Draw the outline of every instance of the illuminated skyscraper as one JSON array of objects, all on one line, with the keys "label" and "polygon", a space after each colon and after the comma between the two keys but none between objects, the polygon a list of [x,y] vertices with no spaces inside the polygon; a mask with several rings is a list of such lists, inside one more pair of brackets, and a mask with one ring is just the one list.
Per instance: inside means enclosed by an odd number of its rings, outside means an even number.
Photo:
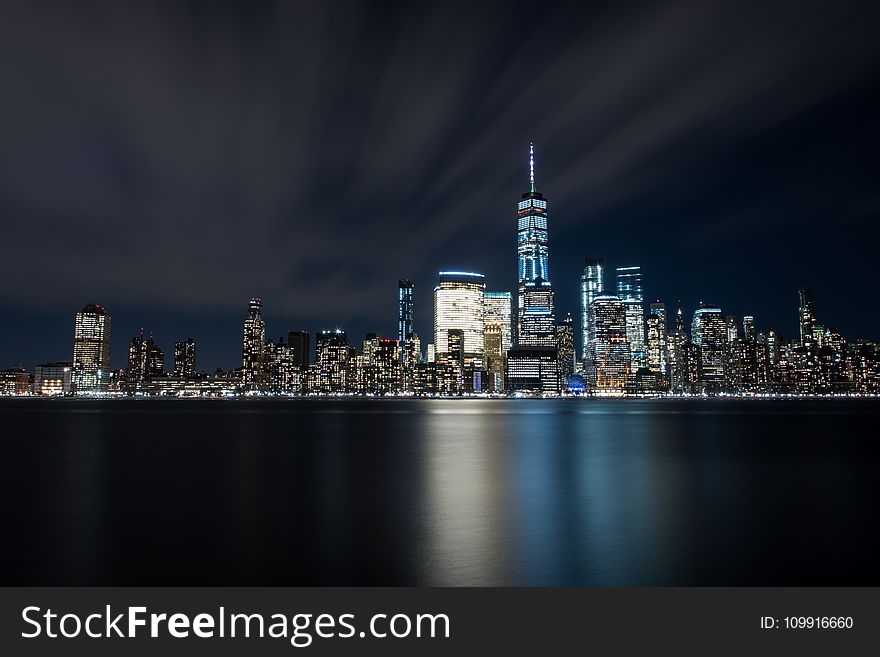
[{"label": "illuminated skyscraper", "polygon": [[72,390],[78,394],[106,391],[109,379],[111,324],[111,318],[104,308],[96,304],[88,304],[75,316],[75,324],[72,367]]},{"label": "illuminated skyscraper", "polygon": [[625,305],[627,337],[631,349],[632,369],[645,366],[646,362],[645,351],[645,320],[644,316],[642,276],[640,266],[631,267],[618,267],[616,271],[617,277],[617,295]]},{"label": "illuminated skyscraper", "polygon": [[262,300],[258,297],[252,297],[249,303],[248,317],[244,322],[243,334],[242,381],[245,388],[250,390],[258,388],[263,385],[265,334],[265,324],[261,314],[262,308]]},{"label": "illuminated skyscraper", "polygon": [[604,288],[603,275],[603,260],[598,258],[587,258],[581,278],[581,327],[580,344],[584,370],[588,377],[592,378],[592,365],[590,359],[591,343],[595,338],[595,321],[591,313],[591,305],[594,298],[603,293]]},{"label": "illuminated skyscraper", "polygon": [[747,315],[743,317],[743,336],[746,341],[755,341],[756,337],[755,324],[755,320],[753,316]]},{"label": "illuminated skyscraper", "polygon": [[555,348],[556,344],[556,328],[555,323],[554,292],[549,283],[541,281],[523,283],[520,288],[520,316],[519,345],[526,346],[535,346]]},{"label": "illuminated skyscraper", "polygon": [[622,395],[631,368],[631,352],[627,338],[627,332],[625,304],[619,297],[611,295],[598,295],[592,302],[593,313],[595,317],[596,336],[593,345],[591,357],[595,365],[595,378],[593,386],[597,395]]},{"label": "illuminated skyscraper", "polygon": [[518,295],[517,345],[555,347],[555,310],[554,293],[549,276],[548,223],[547,200],[535,189],[534,146],[530,143],[529,162],[529,191],[523,194],[517,208]]},{"label": "illuminated skyscraper", "polygon": [[186,341],[175,342],[174,365],[174,375],[179,377],[190,378],[194,378],[196,374],[196,342],[191,338]]},{"label": "illuminated skyscraper", "polygon": [[708,392],[719,391],[724,387],[725,379],[725,364],[727,348],[727,322],[720,308],[709,305],[704,305],[695,311],[692,323],[692,342],[699,347],[700,361],[700,376],[702,384]]},{"label": "illuminated skyscraper", "polygon": [[288,346],[290,358],[292,365],[304,370],[308,367],[311,361],[310,356],[310,333],[304,330],[288,331]]},{"label": "illuminated skyscraper", "polygon": [[484,294],[484,323],[497,322],[500,326],[503,353],[506,353],[511,347],[513,343],[512,324],[512,294],[508,292],[486,291]]},{"label": "illuminated skyscraper", "polygon": [[484,337],[484,301],[485,287],[484,276],[480,273],[445,271],[439,273],[439,283],[434,290],[434,343],[438,355],[448,352],[449,339],[448,334],[450,330],[457,329],[462,331],[462,357],[481,366]]},{"label": "illuminated skyscraper", "polygon": [[413,324],[414,316],[413,298],[414,292],[414,286],[413,282],[407,279],[400,279],[398,290],[398,339],[402,346],[414,330]]},{"label": "illuminated skyscraper", "polygon": [[733,345],[734,341],[737,340],[739,336],[738,327],[735,315],[730,314],[725,316],[725,320],[727,329],[727,341],[728,345]]},{"label": "illuminated skyscraper", "polygon": [[814,331],[816,319],[813,296],[812,292],[807,288],[801,288],[799,291],[799,314],[800,340],[801,346],[810,346],[814,341]]},{"label": "illuminated skyscraper", "polygon": [[316,368],[317,372],[316,391],[325,394],[338,394],[350,391],[352,383],[350,379],[350,369],[349,364],[351,352],[346,333],[338,329],[333,331],[327,330],[316,333]]},{"label": "illuminated skyscraper", "polygon": [[504,387],[504,373],[506,365],[507,350],[503,349],[503,330],[501,322],[493,318],[487,318],[484,325],[484,368],[490,377],[487,387],[492,391],[501,391]]},{"label": "illuminated skyscraper", "polygon": [[561,325],[557,327],[557,341],[558,363],[560,383],[560,388],[564,388],[571,376],[575,374],[574,320],[571,314],[567,313]]},{"label": "illuminated skyscraper", "polygon": [[649,369],[663,377],[667,376],[668,368],[668,342],[666,308],[664,303],[656,302],[650,305],[651,312],[647,321],[647,364]]},{"label": "illuminated skyscraper", "polygon": [[487,291],[484,295],[484,354],[483,369],[489,373],[490,380],[485,383],[485,387],[490,391],[502,391],[505,385],[504,375],[506,368],[507,355],[513,343],[512,322],[512,296],[510,292],[501,292]]},{"label": "illuminated skyscraper", "polygon": [[523,194],[517,208],[518,224],[518,280],[522,283],[540,280],[549,281],[548,250],[548,223],[547,202],[540,193],[535,190],[534,146],[530,143],[529,172],[529,191]]},{"label": "illuminated skyscraper", "polygon": [[379,339],[377,347],[373,357],[373,365],[377,371],[375,392],[382,395],[399,393],[402,389],[403,379],[401,344],[398,340],[386,339]]}]

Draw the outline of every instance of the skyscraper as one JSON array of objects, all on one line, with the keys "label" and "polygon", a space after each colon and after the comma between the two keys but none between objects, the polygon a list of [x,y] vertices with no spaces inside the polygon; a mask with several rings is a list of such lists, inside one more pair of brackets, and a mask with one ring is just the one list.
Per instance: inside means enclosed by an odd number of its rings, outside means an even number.
[{"label": "skyscraper", "polygon": [[87,304],[75,317],[75,323],[72,368],[72,390],[78,394],[106,391],[109,379],[111,322],[111,318],[104,308],[96,304]]},{"label": "skyscraper", "polygon": [[242,383],[246,389],[251,390],[259,388],[263,383],[265,332],[265,324],[262,318],[262,300],[258,297],[252,297],[249,303],[248,318],[244,321],[243,334]]},{"label": "skyscraper", "polygon": [[656,301],[650,305],[651,312],[647,321],[647,365],[650,370],[664,377],[668,374],[668,350],[667,321],[665,304]]},{"label": "skyscraper", "polygon": [[325,394],[336,394],[348,392],[350,388],[349,363],[351,352],[346,333],[338,329],[333,331],[326,330],[316,333],[316,366],[317,374],[316,391]]},{"label": "skyscraper", "polygon": [[310,333],[304,330],[288,331],[288,346],[290,358],[292,365],[304,371],[310,365]]},{"label": "skyscraper", "polygon": [[485,283],[483,274],[469,272],[441,271],[439,275],[439,282],[434,291],[434,342],[437,354],[447,353],[449,343],[448,334],[450,330],[457,329],[462,331],[462,358],[471,361],[482,361],[484,336],[484,303]]},{"label": "skyscraper", "polygon": [[517,208],[518,226],[518,281],[523,282],[542,280],[549,282],[547,202],[540,193],[535,190],[534,145],[530,143],[529,160],[529,191],[523,194]]},{"label": "skyscraper", "polygon": [[595,317],[596,336],[593,345],[591,357],[595,365],[595,378],[593,386],[597,395],[623,395],[631,365],[631,352],[627,338],[627,333],[625,303],[618,296],[608,295],[598,295],[592,302],[593,313]]},{"label": "skyscraper", "polygon": [[520,320],[519,345],[556,348],[556,341],[555,308],[554,303],[555,295],[553,289],[548,282],[540,281],[530,281],[522,284],[520,288]]},{"label": "skyscraper", "polygon": [[625,305],[627,338],[630,345],[632,365],[633,370],[646,365],[645,350],[645,323],[643,301],[643,295],[642,274],[639,265],[629,267],[618,267],[616,271],[617,279],[617,295]]},{"label": "skyscraper", "polygon": [[497,322],[500,326],[502,344],[501,345],[502,349],[505,354],[511,347],[513,343],[512,324],[512,294],[508,292],[486,291],[484,294],[484,323]]},{"label": "skyscraper", "polygon": [[581,278],[581,337],[580,341],[581,353],[584,363],[584,371],[590,371],[589,357],[591,341],[595,339],[595,321],[591,314],[591,306],[593,299],[602,293],[604,288],[603,277],[603,260],[596,258],[587,258]]},{"label": "skyscraper", "polygon": [[402,346],[414,330],[413,324],[414,318],[413,298],[414,290],[414,284],[409,279],[400,279],[398,290],[398,340]]},{"label": "skyscraper", "polygon": [[558,363],[560,383],[560,388],[563,389],[571,376],[575,374],[574,322],[571,313],[567,313],[561,325],[557,327],[557,341]]},{"label": "skyscraper", "polygon": [[725,381],[725,364],[727,348],[727,322],[720,308],[709,305],[704,305],[695,311],[692,323],[692,342],[699,347],[699,361],[701,382],[707,392],[717,391],[723,388]]},{"label": "skyscraper", "polygon": [[484,354],[483,369],[488,372],[489,376],[486,386],[490,391],[502,391],[505,386],[505,374],[508,352],[511,348],[513,343],[512,322],[512,294],[508,292],[487,291],[484,295]]},{"label": "skyscraper", "polygon": [[518,262],[517,273],[518,283],[516,345],[509,350],[506,377],[508,387],[513,390],[545,394],[558,391],[559,381],[555,313],[555,297],[549,276],[548,221],[547,200],[536,190],[534,144],[529,145],[529,190],[523,194],[517,206],[517,248]]},{"label": "skyscraper", "polygon": [[194,378],[196,374],[196,343],[191,337],[188,340],[175,343],[174,361],[174,375],[179,377],[190,378]]},{"label": "skyscraper", "polygon": [[529,160],[529,191],[523,194],[517,206],[518,301],[517,345],[555,347],[555,311],[554,294],[549,275],[548,223],[547,200],[535,189],[534,146],[530,143]]},{"label": "skyscraper", "polygon": [[804,287],[799,290],[799,314],[800,340],[801,346],[808,346],[812,344],[814,340],[814,329],[816,322],[816,318],[814,304],[813,295],[810,289]]}]

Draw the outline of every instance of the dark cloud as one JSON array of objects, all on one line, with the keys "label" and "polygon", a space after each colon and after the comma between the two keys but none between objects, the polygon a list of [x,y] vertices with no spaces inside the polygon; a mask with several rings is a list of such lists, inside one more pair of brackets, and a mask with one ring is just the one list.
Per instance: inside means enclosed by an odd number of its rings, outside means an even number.
[{"label": "dark cloud", "polygon": [[[248,296],[261,293],[273,313],[309,327],[333,320],[391,331],[395,279],[406,274],[420,284],[423,314],[435,271],[449,265],[483,269],[495,288],[512,289],[514,266],[512,209],[524,186],[526,143],[538,142],[540,187],[551,199],[551,267],[564,310],[576,311],[577,264],[589,252],[645,264],[649,295],[694,300],[706,293],[687,271],[705,267],[720,302],[763,309],[771,322],[791,312],[774,310],[799,276],[808,277],[813,234],[831,221],[870,224],[877,219],[876,163],[865,155],[878,141],[876,84],[880,67],[876,14],[857,2],[484,3],[320,2],[69,3],[7,2],[0,11],[0,206],[6,245],[0,264],[0,303],[9,308],[67,307],[70,311],[89,300],[152,312],[238,314]],[[733,284],[723,283],[768,252],[779,258]],[[831,272],[845,267],[855,248],[826,254]],[[844,283],[824,280],[828,292]]]}]

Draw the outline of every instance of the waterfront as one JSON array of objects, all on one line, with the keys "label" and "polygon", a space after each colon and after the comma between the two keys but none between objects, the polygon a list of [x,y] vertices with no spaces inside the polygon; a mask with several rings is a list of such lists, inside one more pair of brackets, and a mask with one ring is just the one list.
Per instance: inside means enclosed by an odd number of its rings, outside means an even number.
[{"label": "waterfront", "polygon": [[0,401],[4,427],[2,443],[3,584],[284,585],[312,584],[447,585],[717,585],[878,584],[876,510],[880,497],[880,444],[875,437],[880,411],[877,400],[338,400],[150,400],[20,399]]}]

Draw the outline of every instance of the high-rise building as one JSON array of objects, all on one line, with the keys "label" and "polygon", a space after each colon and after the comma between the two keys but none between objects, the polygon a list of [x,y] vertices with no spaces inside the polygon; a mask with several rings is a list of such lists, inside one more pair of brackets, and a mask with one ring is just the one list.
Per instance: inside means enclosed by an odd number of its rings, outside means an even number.
[{"label": "high-rise building", "polygon": [[520,316],[519,345],[526,346],[556,347],[556,333],[554,299],[555,297],[553,289],[549,282],[541,281],[529,281],[520,286]]},{"label": "high-rise building", "polygon": [[484,334],[484,305],[485,283],[483,274],[468,272],[441,271],[439,275],[439,283],[434,290],[434,344],[438,355],[447,352],[449,343],[448,334],[450,330],[460,330],[462,334],[462,355],[465,360],[474,362],[478,365],[482,365]]},{"label": "high-rise building", "polygon": [[518,282],[533,282],[538,280],[549,281],[548,246],[548,223],[547,202],[540,193],[535,190],[534,145],[530,143],[529,162],[529,191],[523,194],[517,208],[518,226]]},{"label": "high-rise building", "polygon": [[362,344],[362,348],[363,362],[365,366],[370,366],[374,364],[374,356],[379,347],[380,337],[374,332],[368,332],[365,337]]},{"label": "high-rise building", "polygon": [[667,373],[667,337],[665,317],[662,315],[654,312],[654,304],[652,304],[652,311],[647,320],[647,366],[653,372],[664,378]]},{"label": "high-rise building", "polygon": [[591,306],[593,299],[602,294],[604,289],[603,274],[603,260],[598,258],[587,258],[581,278],[581,337],[580,344],[584,361],[584,371],[590,370],[588,362],[591,342],[595,339],[595,321],[591,314]]},{"label": "high-rise building", "polygon": [[648,368],[662,377],[667,377],[669,355],[667,313],[665,303],[658,301],[650,304],[650,314],[647,324],[648,329],[647,336],[647,356]]},{"label": "high-rise building", "polygon": [[559,379],[555,313],[555,297],[549,275],[548,223],[547,200],[536,190],[534,145],[530,143],[529,158],[529,190],[523,194],[517,206],[517,253],[518,257],[517,278],[518,282],[516,343],[507,353],[506,383],[511,390],[546,393],[558,391]]},{"label": "high-rise building", "polygon": [[262,317],[262,300],[258,297],[254,297],[249,301],[248,318],[244,321],[243,334],[242,381],[245,388],[251,390],[260,388],[264,383],[264,358],[265,336],[265,323]]},{"label": "high-rise building", "polygon": [[291,363],[302,370],[307,369],[310,363],[310,333],[304,330],[288,331],[288,346]]},{"label": "high-rise building", "polygon": [[571,313],[567,313],[561,325],[557,327],[557,342],[558,364],[560,383],[560,388],[564,389],[569,380],[575,373],[574,323]]},{"label": "high-rise building", "polygon": [[749,341],[755,341],[756,337],[755,324],[755,320],[753,316],[747,315],[744,316],[742,321],[743,325],[743,336],[744,340]]},{"label": "high-rise building", "polygon": [[799,312],[800,342],[801,346],[808,346],[814,343],[814,329],[816,322],[813,294],[808,288],[803,287],[799,291]]},{"label": "high-rise building", "polygon": [[556,394],[559,390],[558,352],[555,348],[527,346],[520,345],[511,349],[508,353],[506,373],[506,385],[509,390],[517,392],[525,392],[535,394]]},{"label": "high-rise building", "polygon": [[400,279],[398,290],[398,339],[401,344],[405,343],[409,336],[414,330],[414,309],[413,304],[414,286],[413,282],[407,279]]},{"label": "high-rise building", "polygon": [[504,389],[504,376],[507,352],[503,347],[503,329],[501,321],[495,318],[486,319],[484,326],[484,369],[489,375],[488,388],[492,391],[500,391]]},{"label": "high-rise building", "polygon": [[642,275],[640,266],[631,266],[627,267],[618,267],[616,273],[617,295],[625,305],[625,309],[627,336],[631,352],[632,369],[635,370],[646,365],[645,348],[645,320],[644,316]]},{"label": "high-rise building", "polygon": [[670,386],[671,391],[676,394],[683,394],[689,392],[688,381],[689,364],[688,363],[689,343],[685,326],[684,316],[680,300],[676,311],[674,328],[668,337],[668,362]]},{"label": "high-rise building", "polygon": [[374,364],[377,373],[376,380],[376,393],[381,395],[390,394],[395,394],[401,391],[403,379],[401,344],[398,340],[386,339],[380,339],[374,355]]},{"label": "high-rise building", "polygon": [[599,295],[592,300],[592,312],[595,318],[596,334],[592,349],[591,358],[595,366],[595,379],[592,386],[597,395],[622,395],[630,372],[631,364],[631,352],[627,337],[627,331],[625,303],[619,297],[611,295]]},{"label": "high-rise building", "polygon": [[174,361],[174,375],[178,377],[189,378],[194,378],[196,375],[196,342],[191,338],[185,341],[180,341],[175,343]]},{"label": "high-rise building", "polygon": [[346,333],[338,329],[334,331],[327,330],[316,333],[316,391],[325,394],[337,394],[349,392],[351,388],[350,371],[349,362],[351,358],[351,352]]},{"label": "high-rise building", "polygon": [[555,309],[554,294],[549,275],[548,219],[547,202],[535,187],[534,146],[530,143],[529,164],[529,191],[523,194],[517,206],[518,301],[517,310],[517,345],[555,347]]},{"label": "high-rise building", "polygon": [[738,326],[736,316],[732,314],[725,315],[727,338],[727,344],[732,345],[739,338]]},{"label": "high-rise building", "polygon": [[727,322],[720,308],[705,304],[695,311],[692,323],[692,342],[699,347],[700,359],[700,372],[701,382],[707,392],[717,392],[724,388],[725,380],[725,364],[727,349]]},{"label": "high-rise building", "polygon": [[111,318],[104,308],[96,304],[89,304],[76,314],[75,321],[71,388],[77,394],[87,394],[106,391],[110,372],[110,354]]},{"label": "high-rise building", "polygon": [[487,291],[484,294],[484,323],[497,322],[500,326],[502,345],[502,349],[505,354],[513,346],[512,319],[512,294],[509,292]]}]

